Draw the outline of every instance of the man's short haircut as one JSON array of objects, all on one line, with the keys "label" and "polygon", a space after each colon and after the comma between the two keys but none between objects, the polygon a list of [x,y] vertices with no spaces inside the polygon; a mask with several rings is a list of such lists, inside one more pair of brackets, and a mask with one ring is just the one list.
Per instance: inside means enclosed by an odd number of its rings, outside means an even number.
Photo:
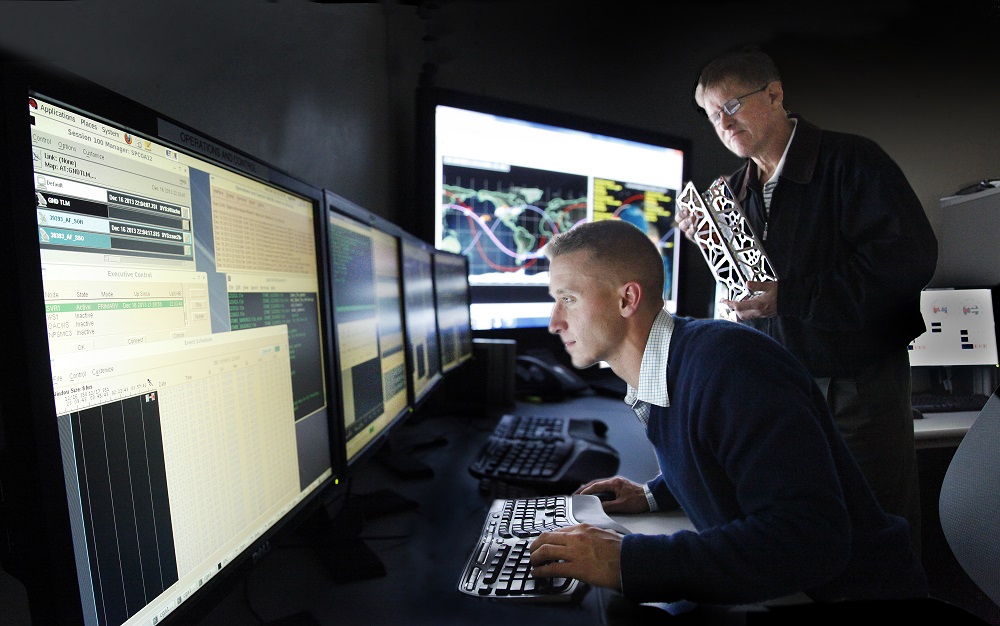
[{"label": "man's short haircut", "polygon": [[736,51],[729,52],[718,57],[706,65],[701,72],[696,89],[696,99],[701,107],[700,93],[713,86],[728,81],[734,81],[751,88],[756,88],[774,81],[781,81],[780,73],[771,57],[755,46],[748,46]]},{"label": "man's short haircut", "polygon": [[646,296],[645,301],[656,304],[656,308],[663,308],[662,296],[664,284],[664,267],[661,253],[649,237],[633,224],[620,219],[607,219],[579,224],[551,240],[543,249],[550,260],[562,255],[583,251],[588,254],[588,263],[601,269],[610,281],[620,283],[637,280],[647,294],[652,293],[655,297]]}]

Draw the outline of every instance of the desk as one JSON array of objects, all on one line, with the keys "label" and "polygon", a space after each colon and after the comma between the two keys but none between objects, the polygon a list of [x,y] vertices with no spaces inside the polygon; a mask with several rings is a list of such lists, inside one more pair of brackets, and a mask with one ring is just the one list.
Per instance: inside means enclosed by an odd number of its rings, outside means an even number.
[{"label": "desk", "polygon": [[[419,503],[418,509],[381,516],[366,523],[362,536],[386,565],[386,577],[338,584],[310,545],[292,540],[274,547],[269,555],[248,573],[241,587],[230,592],[198,623],[207,626],[269,622],[292,624],[527,624],[564,625],[656,623],[683,624],[733,623],[733,617],[710,607],[676,618],[669,613],[674,607],[637,605],[608,590],[590,589],[579,604],[511,604],[465,596],[456,589],[463,567],[478,538],[491,499],[479,492],[478,481],[468,473],[468,466],[493,429],[495,418],[446,415],[427,416],[404,426],[397,443],[444,437],[446,445],[417,452],[415,456],[435,470],[432,478],[402,479],[376,460],[366,463],[352,480],[352,491],[367,494],[387,487]],[[608,442],[621,453],[620,475],[645,482],[658,472],[655,456],[645,438],[644,429],[627,406],[618,399],[588,395],[560,403],[518,405],[515,411],[540,415],[557,415],[600,419],[608,423]],[[976,414],[930,414],[913,422],[920,446],[956,445]],[[669,532],[692,527],[681,513],[651,513],[637,516],[615,515],[616,520],[635,532]],[[308,611],[316,621],[281,622],[277,620]]]},{"label": "desk", "polygon": [[914,426],[915,446],[919,449],[949,447],[956,448],[979,414],[978,410],[965,412],[929,413],[923,413],[923,418],[913,420]]},{"label": "desk", "polygon": [[[510,604],[466,596],[456,590],[464,565],[479,536],[491,499],[479,492],[478,483],[466,469],[494,427],[496,419],[448,415],[423,418],[403,427],[400,439],[424,440],[443,435],[448,444],[416,453],[417,458],[433,468],[434,478],[403,480],[374,459],[360,468],[351,488],[356,493],[370,493],[387,487],[419,503],[419,509],[377,517],[366,524],[362,536],[383,561],[388,574],[381,578],[338,584],[311,546],[292,540],[272,548],[271,553],[247,574],[240,588],[231,590],[199,624],[206,626],[272,622],[306,610],[314,617],[319,624],[536,624],[576,626],[598,623],[647,623],[650,616],[673,620],[663,609],[636,605],[614,592],[591,588],[579,604]],[[621,454],[620,473],[638,480],[650,479],[658,472],[655,457],[646,442],[643,427],[622,401],[595,395],[553,404],[518,404],[517,411],[541,415],[565,415],[601,419],[609,425],[607,439]],[[676,513],[657,513],[638,516],[616,516],[626,527],[635,526],[635,530],[667,532],[690,527],[685,517]]]}]

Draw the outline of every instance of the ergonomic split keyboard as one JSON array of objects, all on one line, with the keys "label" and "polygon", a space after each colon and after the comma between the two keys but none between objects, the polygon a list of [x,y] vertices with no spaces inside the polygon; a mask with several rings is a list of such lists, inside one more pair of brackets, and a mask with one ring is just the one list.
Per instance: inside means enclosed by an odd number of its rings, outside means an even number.
[{"label": "ergonomic split keyboard", "polygon": [[509,600],[536,601],[574,601],[585,588],[577,579],[563,578],[532,578],[530,568],[528,547],[533,539],[544,532],[583,523],[587,523],[628,535],[628,530],[605,514],[599,498],[592,495],[558,495],[544,497],[517,499],[497,499],[493,501],[479,540],[464,569],[458,587],[461,592],[473,596]]},{"label": "ergonomic split keyboard", "polygon": [[502,416],[487,442],[470,465],[469,472],[477,478],[495,480],[514,485],[530,487],[541,493],[565,493],[590,480],[615,475],[620,459],[616,450],[604,441],[603,436],[607,427],[601,421],[555,417],[512,415]]}]

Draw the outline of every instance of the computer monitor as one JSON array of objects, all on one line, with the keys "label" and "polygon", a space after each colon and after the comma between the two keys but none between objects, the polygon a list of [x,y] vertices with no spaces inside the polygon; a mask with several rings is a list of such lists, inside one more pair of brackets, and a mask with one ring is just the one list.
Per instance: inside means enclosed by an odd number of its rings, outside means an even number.
[{"label": "computer monitor", "polygon": [[110,91],[58,71],[5,60],[0,77],[0,188],[6,216],[0,242],[7,369],[2,382],[5,447],[0,453],[3,494],[3,567],[25,585],[33,620],[38,623],[139,624],[187,623],[195,609],[269,549],[270,542],[291,519],[310,510],[342,471],[333,423],[327,363],[328,314],[320,254],[322,192],[199,132]]},{"label": "computer monitor", "polygon": [[681,234],[673,225],[676,197],[687,177],[690,141],[678,137],[453,90],[424,88],[418,96],[418,184],[422,206],[427,206],[426,237],[438,247],[469,257],[473,328],[477,331],[547,327],[552,303],[547,293],[548,262],[543,253],[544,244],[555,235],[585,221],[617,218],[627,220],[646,232],[662,252],[665,270],[664,306],[673,313],[678,307]]},{"label": "computer monitor", "polygon": [[410,383],[413,396],[411,402],[415,409],[424,402],[443,378],[441,366],[441,351],[437,325],[434,292],[433,257],[434,249],[432,245],[406,233],[400,246],[402,274],[402,285],[405,320],[405,332]]},{"label": "computer monitor", "polygon": [[403,296],[401,282],[400,229],[388,221],[326,190],[328,240],[331,288],[334,316],[334,338],[347,464],[351,467],[382,445],[394,427],[405,419],[411,409],[404,337]]},{"label": "computer monitor", "polygon": [[470,306],[469,262],[467,256],[436,249],[434,256],[434,285],[438,330],[441,346],[442,371],[446,374],[473,357],[473,352]]},{"label": "computer monitor", "polygon": [[924,290],[921,294],[921,310],[927,330],[909,345],[910,366],[998,366],[997,328],[995,315],[996,307],[996,288],[939,288]]}]

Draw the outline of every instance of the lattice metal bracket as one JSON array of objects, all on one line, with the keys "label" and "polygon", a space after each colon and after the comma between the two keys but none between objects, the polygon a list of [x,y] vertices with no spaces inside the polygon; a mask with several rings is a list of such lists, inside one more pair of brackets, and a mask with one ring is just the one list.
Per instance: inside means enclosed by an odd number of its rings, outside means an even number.
[{"label": "lattice metal bracket", "polygon": [[699,194],[693,183],[689,181],[678,198],[678,208],[686,209],[695,219],[696,230],[694,239],[719,285],[725,289],[728,299],[738,301],[754,295],[747,287],[747,281],[771,281],[777,278],[763,249],[758,243],[740,206],[733,196],[724,178],[718,178],[704,194]]}]

